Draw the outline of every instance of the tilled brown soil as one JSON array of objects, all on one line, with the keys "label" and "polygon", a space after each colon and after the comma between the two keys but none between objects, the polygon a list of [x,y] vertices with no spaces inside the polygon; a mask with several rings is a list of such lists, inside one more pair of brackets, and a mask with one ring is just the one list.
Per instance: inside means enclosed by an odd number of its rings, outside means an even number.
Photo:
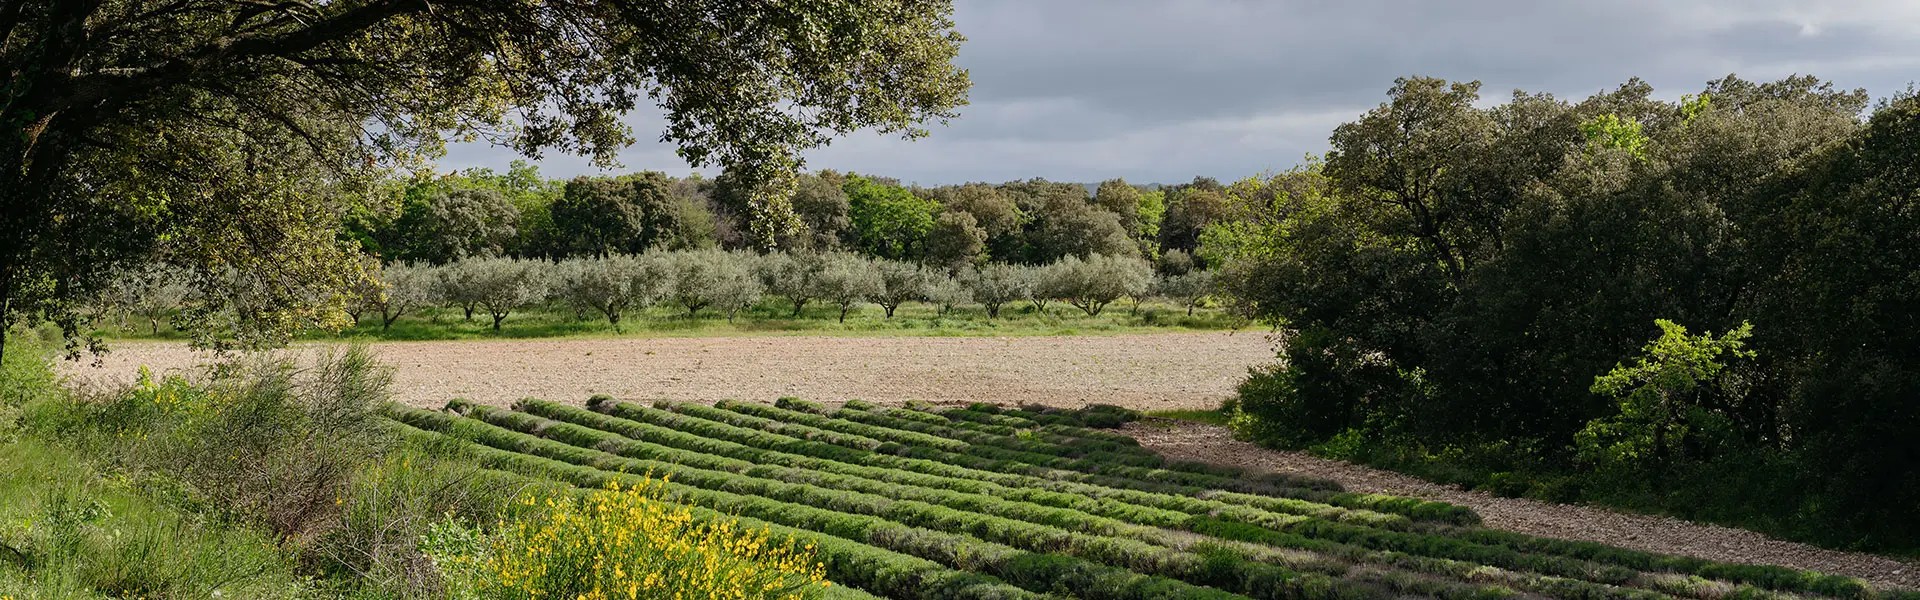
[{"label": "tilled brown soil", "polygon": [[[1108,403],[1144,410],[1216,407],[1245,376],[1250,366],[1274,360],[1273,348],[1261,332],[1232,332],[1012,337],[852,337],[792,336],[389,342],[372,345],[382,360],[395,368],[394,392],[399,401],[434,408],[455,397],[502,405],[527,396],[580,403],[595,393],[626,399],[668,398],[689,401],[736,399],[771,401],[784,395],[829,402],[841,400],[1034,403],[1062,406]],[[121,342],[97,366],[68,363],[64,371],[78,380],[131,381],[143,364],[158,372],[191,368],[212,359],[181,344]]]},{"label": "tilled brown soil", "polygon": [[1689,522],[1669,517],[1622,513],[1590,506],[1557,504],[1533,500],[1509,498],[1437,484],[1402,474],[1317,457],[1301,452],[1278,451],[1235,440],[1221,427],[1155,419],[1127,425],[1124,432],[1169,458],[1239,466],[1258,470],[1293,472],[1333,479],[1353,491],[1417,497],[1468,506],[1479,512],[1488,527],[1548,537],[1598,542],[1627,548],[1731,562],[1779,565],[1858,577],[1878,584],[1920,588],[1920,564],[1869,554],[1838,551],[1774,539],[1750,531]]}]

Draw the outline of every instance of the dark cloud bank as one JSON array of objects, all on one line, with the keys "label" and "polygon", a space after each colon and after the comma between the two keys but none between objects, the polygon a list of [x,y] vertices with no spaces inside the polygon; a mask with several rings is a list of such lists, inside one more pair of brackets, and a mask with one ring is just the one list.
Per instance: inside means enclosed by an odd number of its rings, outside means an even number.
[{"label": "dark cloud bank", "polygon": [[[1295,165],[1305,154],[1323,152],[1330,129],[1379,103],[1395,77],[1416,74],[1482,82],[1490,102],[1518,88],[1577,99],[1639,76],[1668,98],[1699,90],[1706,81],[1731,73],[1758,80],[1805,72],[1885,97],[1920,76],[1920,2],[1909,0],[1631,0],[1600,3],[1553,0],[1490,0],[1439,3],[1422,0],[1282,1],[958,0],[956,21],[969,40],[959,58],[975,80],[971,103],[950,126],[934,128],[932,137],[912,142],[860,133],[808,154],[809,167],[879,173],[923,184],[1026,179],[1092,181],[1119,176],[1135,182],[1175,182],[1201,175],[1230,179]],[[690,170],[668,147],[652,141],[663,123],[656,113],[641,112],[629,118],[641,142],[620,155],[626,168],[684,173]],[[510,151],[478,145],[455,146],[442,166],[503,168],[515,157]],[[596,172],[581,158],[550,155],[539,163],[552,176]]]}]

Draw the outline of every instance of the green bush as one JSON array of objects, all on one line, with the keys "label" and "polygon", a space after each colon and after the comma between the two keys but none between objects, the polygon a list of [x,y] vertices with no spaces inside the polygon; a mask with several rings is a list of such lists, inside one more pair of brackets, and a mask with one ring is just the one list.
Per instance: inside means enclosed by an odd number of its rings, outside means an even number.
[{"label": "green bush", "polygon": [[33,440],[0,443],[0,595],[21,598],[176,598],[226,596],[246,598],[298,598],[302,587],[295,558],[280,548],[271,532],[209,520],[148,499],[140,487],[103,476],[68,450]]},{"label": "green bush", "polygon": [[128,470],[151,485],[179,492],[181,501],[266,528],[290,540],[306,540],[331,524],[338,512],[338,502],[359,466],[379,454],[387,444],[375,412],[384,401],[390,376],[365,347],[356,346],[339,353],[316,356],[310,366],[299,366],[293,357],[266,358],[222,365],[201,382],[174,375],[158,381],[149,375],[128,389],[43,406],[34,412],[35,432],[68,444]]}]

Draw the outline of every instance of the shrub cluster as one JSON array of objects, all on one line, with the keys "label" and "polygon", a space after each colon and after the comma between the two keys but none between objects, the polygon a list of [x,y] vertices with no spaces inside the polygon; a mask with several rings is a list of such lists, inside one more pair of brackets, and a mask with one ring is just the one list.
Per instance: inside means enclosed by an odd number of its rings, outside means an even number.
[{"label": "shrub cluster", "polygon": [[562,598],[609,600],[618,598],[683,596],[751,600],[798,600],[820,597],[827,587],[824,565],[815,561],[814,547],[730,520],[695,521],[689,509],[660,499],[660,485],[644,481],[626,489],[612,481],[605,491],[583,497],[526,495],[519,501],[526,513],[490,531],[447,520],[422,541],[430,557],[446,575],[447,591],[455,597],[511,599]]}]

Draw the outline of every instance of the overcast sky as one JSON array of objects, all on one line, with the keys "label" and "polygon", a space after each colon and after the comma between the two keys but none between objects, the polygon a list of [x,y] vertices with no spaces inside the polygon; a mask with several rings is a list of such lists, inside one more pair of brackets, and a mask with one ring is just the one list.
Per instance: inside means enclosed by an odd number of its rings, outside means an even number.
[{"label": "overcast sky", "polygon": [[[925,185],[1038,178],[1091,182],[1119,176],[1136,183],[1186,181],[1199,174],[1229,180],[1297,164],[1305,154],[1323,152],[1331,129],[1380,103],[1395,77],[1414,74],[1484,82],[1483,97],[1496,101],[1517,88],[1578,100],[1638,75],[1669,99],[1700,90],[1707,81],[1731,73],[1763,81],[1797,73],[1814,74],[1847,88],[1865,87],[1876,99],[1896,93],[1920,77],[1920,0],[1277,0],[1126,1],[1122,0],[957,0],[957,29],[969,38],[958,57],[975,84],[959,119],[916,142],[859,132],[806,155],[808,166],[886,175]],[[629,116],[639,143],[620,154],[626,170],[659,170],[678,175],[693,171],[666,146],[654,141],[663,124],[656,111]],[[441,163],[445,168],[504,167],[516,156],[504,148],[457,145]],[[538,163],[550,177],[597,173],[583,158],[550,155]]]}]

